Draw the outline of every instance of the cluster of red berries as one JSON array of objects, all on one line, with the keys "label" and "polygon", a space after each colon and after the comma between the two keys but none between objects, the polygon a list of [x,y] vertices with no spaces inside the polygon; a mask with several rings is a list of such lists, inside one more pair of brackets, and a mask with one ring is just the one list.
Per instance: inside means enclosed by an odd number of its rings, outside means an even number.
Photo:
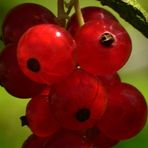
[{"label": "cluster of red berries", "polygon": [[51,11],[44,7],[37,4],[26,3],[17,6],[10,11],[5,18],[2,30],[4,35],[2,35],[5,46],[0,55],[0,84],[12,95],[19,98],[31,98],[26,109],[26,114],[22,119],[28,126],[33,133],[24,143],[22,147],[27,148],[91,148],[95,147],[102,148],[109,148],[118,143],[119,141],[128,139],[134,136],[142,130],[146,122],[147,116],[147,107],[145,99],[138,89],[131,85],[122,82],[117,72],[126,63],[130,56],[132,47],[131,40],[128,34],[115,17],[110,12],[98,7],[87,7],[82,9],[82,12],[85,24],[80,27],[75,13],[71,16],[65,28],[60,26],[55,15]]}]

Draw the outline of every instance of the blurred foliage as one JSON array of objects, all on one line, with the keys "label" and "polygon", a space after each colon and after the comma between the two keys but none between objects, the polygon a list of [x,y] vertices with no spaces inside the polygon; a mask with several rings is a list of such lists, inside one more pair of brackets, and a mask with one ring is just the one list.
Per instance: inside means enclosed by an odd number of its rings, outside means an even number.
[{"label": "blurred foliage", "polygon": [[125,1],[119,0],[97,0],[100,1],[102,5],[105,5],[110,7],[117,12],[120,16],[121,17],[137,29],[146,37],[148,38],[148,29],[147,31],[148,25],[148,14],[136,0],[129,0]]},{"label": "blurred foliage", "polygon": [[[148,59],[147,61],[148,53],[148,39],[147,39],[140,33],[130,25],[120,18],[120,16],[110,8],[109,8],[105,6],[101,6],[97,1],[93,0],[80,0],[81,5],[82,7],[91,5],[94,6],[100,6],[105,8],[112,12],[119,20],[120,22],[126,29],[129,33],[132,39],[133,45],[133,49],[132,54],[128,62],[119,72],[120,75],[122,79],[122,81],[129,83],[137,87],[143,94],[147,100],[148,103],[148,86],[147,88],[148,80]],[[0,148],[21,148],[21,146],[23,142],[31,132],[30,131],[27,127],[21,127],[20,116],[24,115],[25,113],[25,109],[26,105],[29,100],[27,99],[18,99],[11,96],[2,88],[0,86]],[[57,9],[56,6],[56,0],[12,0],[14,1],[6,0],[0,0],[0,27],[2,24],[2,22],[7,12],[13,7],[18,4],[26,2],[32,2],[37,3],[49,8],[52,11],[56,14]],[[148,146],[148,139],[147,141],[148,133],[148,124],[147,124],[141,133],[131,139],[122,142],[115,147],[118,148],[147,148]],[[138,0],[141,5],[148,11],[148,9],[147,0]],[[2,42],[1,41],[0,44],[0,50],[3,46]],[[1,34],[1,28],[0,30],[0,36]]]}]

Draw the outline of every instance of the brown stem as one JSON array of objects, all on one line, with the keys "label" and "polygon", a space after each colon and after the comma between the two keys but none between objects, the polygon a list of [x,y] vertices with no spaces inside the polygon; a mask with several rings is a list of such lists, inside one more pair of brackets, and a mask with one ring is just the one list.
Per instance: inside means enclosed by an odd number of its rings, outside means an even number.
[{"label": "brown stem", "polygon": [[58,18],[58,22],[61,26],[65,27],[66,20],[65,19],[65,15],[64,4],[64,0],[58,0],[58,15],[57,13],[58,17],[57,20]]},{"label": "brown stem", "polygon": [[[74,5],[74,1],[76,0],[72,0],[67,4],[66,8],[67,6],[67,12],[66,10],[67,17],[69,15]],[[66,4],[65,3],[65,5],[66,5]]]}]

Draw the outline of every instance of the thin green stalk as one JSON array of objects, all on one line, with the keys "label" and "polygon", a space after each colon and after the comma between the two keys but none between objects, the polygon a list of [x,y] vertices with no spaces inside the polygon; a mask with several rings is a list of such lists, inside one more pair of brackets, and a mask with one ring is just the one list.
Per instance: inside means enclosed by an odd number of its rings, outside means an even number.
[{"label": "thin green stalk", "polygon": [[84,25],[85,21],[84,23],[84,19],[81,11],[79,0],[75,0],[74,3],[75,12],[77,16],[78,22],[80,26]]}]

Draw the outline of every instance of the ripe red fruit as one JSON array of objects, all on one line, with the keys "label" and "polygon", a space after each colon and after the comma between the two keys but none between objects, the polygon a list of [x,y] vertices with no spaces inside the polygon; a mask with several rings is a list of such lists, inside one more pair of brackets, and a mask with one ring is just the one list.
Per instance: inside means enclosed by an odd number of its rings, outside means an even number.
[{"label": "ripe red fruit", "polygon": [[17,48],[15,44],[11,44],[13,45],[6,46],[0,55],[0,85],[2,85],[7,91],[7,92],[16,97],[21,98],[29,98],[34,96],[40,93],[46,86],[42,84],[37,83],[31,80],[23,74],[18,64],[17,57],[17,52],[16,48]]},{"label": "ripe red fruit", "polygon": [[50,23],[55,24],[56,22],[55,18],[56,18],[52,12],[46,8],[40,5],[31,3],[25,3],[16,6],[8,12],[8,13],[5,18],[3,22],[2,29],[2,35],[4,43],[7,44],[13,43],[18,41],[21,36],[26,30],[35,25],[46,23]]},{"label": "ripe red fruit", "polygon": [[29,136],[24,142],[22,146],[22,148],[44,148],[45,145],[48,140],[48,137],[39,137],[33,134]]},{"label": "ripe red fruit", "polygon": [[[85,7],[81,9],[81,10],[85,23],[91,21],[96,20],[100,21],[105,19],[108,20],[113,21],[117,21],[117,19],[108,11],[102,8],[97,7],[93,6],[87,6],[89,7]],[[67,24],[67,29],[71,34],[72,36],[76,36],[75,35],[80,28],[76,14],[74,13],[69,20]]]},{"label": "ripe red fruit", "polygon": [[31,28],[26,32],[24,34],[21,38],[18,45],[18,60],[21,68],[24,73],[31,79],[40,83],[52,84],[53,83],[60,81],[60,80],[65,78],[73,71],[75,66],[74,57],[75,42],[68,32],[64,29],[56,25],[43,24],[41,25],[37,25]]},{"label": "ripe red fruit", "polygon": [[47,90],[45,90],[45,92],[40,95],[37,96],[32,98],[28,104],[26,109],[26,113],[27,121],[28,125],[34,134],[41,137],[45,137],[53,135],[55,132],[59,130],[59,125],[55,120],[53,115],[50,109],[48,98],[49,92],[47,94]]},{"label": "ripe red fruit", "polygon": [[110,148],[114,146],[119,143],[119,140],[111,139],[113,138],[108,137],[101,132],[97,127],[92,127],[94,128],[87,129],[84,136],[86,141],[87,141],[88,145],[89,145],[96,148]]},{"label": "ripe red fruit", "polygon": [[119,70],[127,61],[128,60],[131,53],[132,46],[131,44],[131,40],[128,34],[124,28],[117,22],[115,21],[105,20],[101,20],[99,21],[92,21],[87,23],[81,27],[75,38],[77,45],[77,57],[78,63],[82,68],[91,73],[97,75],[102,75],[100,76],[108,75],[112,74]]},{"label": "ripe red fruit", "polygon": [[91,127],[98,121],[104,112],[106,107],[106,94],[104,89],[100,81],[97,81],[96,78],[89,74],[84,71],[78,70],[74,72],[68,77],[68,78],[60,83],[55,85],[53,92],[50,99],[50,104],[52,111],[55,116],[57,120],[64,128],[69,129],[77,130],[84,129]]},{"label": "ripe red fruit", "polygon": [[57,135],[53,136],[55,137],[50,140],[49,141],[45,146],[45,148],[62,148],[60,147],[65,148],[89,148],[85,142],[82,135],[79,134],[74,132],[75,131],[64,131],[64,129],[61,133],[61,131],[55,134]]},{"label": "ripe red fruit", "polygon": [[104,85],[106,89],[107,87],[107,91],[108,90],[113,87],[119,84],[120,82],[121,84],[121,80],[120,77],[118,73],[115,73],[111,75],[99,76],[98,77],[102,82]]},{"label": "ripe red fruit", "polygon": [[122,83],[118,85],[113,87],[110,90],[110,92],[108,98],[108,105],[106,110],[99,122],[97,126],[104,134],[110,137],[115,139],[122,140],[130,138],[134,136],[140,132],[144,126],[146,122],[147,116],[147,107],[146,102],[143,95],[139,92],[140,91],[131,85],[124,83]]}]

